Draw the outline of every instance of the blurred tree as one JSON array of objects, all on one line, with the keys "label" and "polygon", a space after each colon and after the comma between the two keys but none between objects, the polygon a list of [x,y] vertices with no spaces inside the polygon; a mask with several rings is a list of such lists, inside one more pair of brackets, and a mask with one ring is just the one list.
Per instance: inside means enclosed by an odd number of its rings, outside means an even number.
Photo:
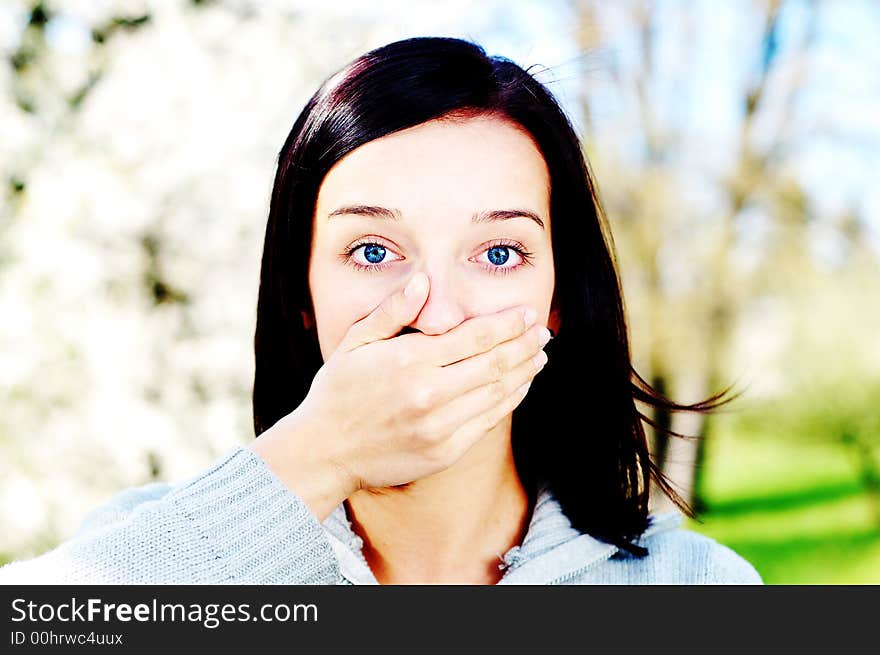
[{"label": "blurred tree", "polygon": [[[716,73],[732,85],[739,83],[739,121],[729,126],[705,114],[717,105],[711,97],[714,77],[707,78],[692,68],[706,45],[694,37],[708,15],[695,16],[695,4],[630,2],[617,12],[590,0],[574,0],[580,48],[603,58],[612,79],[610,89],[594,76],[586,77],[584,92],[588,153],[597,166],[610,220],[620,248],[622,274],[632,310],[635,352],[655,390],[686,403],[717,393],[730,384],[732,342],[745,308],[783,276],[787,280],[811,266],[806,234],[812,212],[808,196],[787,165],[795,152],[796,102],[802,92],[815,25],[815,6],[808,4],[802,19],[806,26],[799,42],[789,43],[782,62],[780,36],[783,2],[772,0],[754,4],[751,19],[762,27],[753,52],[729,51],[730,69]],[[680,423],[699,438],[675,444],[674,454],[664,429],[652,430],[652,453],[684,497],[697,511],[703,509],[703,462],[712,431],[711,416],[682,417]],[[754,243],[757,222],[785,236],[760,245]],[[677,425],[665,411],[655,411],[650,418],[661,429]],[[707,129],[689,122],[696,114],[721,135],[706,143]],[[744,245],[761,265],[742,266],[737,255]],[[607,116],[614,109],[616,120]]]},{"label": "blurred tree", "polygon": [[[189,66],[210,73],[198,48],[217,34],[200,29],[202,24],[237,27],[238,13],[212,3],[187,3],[168,0],[131,4],[122,0],[96,6],[87,2],[23,2],[3,6],[1,19],[13,18],[1,34],[7,64],[0,78],[0,136],[4,202],[0,207],[0,345],[5,355],[0,381],[0,553],[27,554],[47,548],[72,530],[85,512],[119,488],[190,470],[194,461],[206,461],[234,435],[245,439],[249,427],[247,338],[238,349],[229,345],[245,331],[232,327],[228,315],[208,315],[211,302],[252,306],[250,299],[239,300],[253,278],[231,265],[227,276],[239,284],[213,281],[223,293],[208,293],[216,266],[197,260],[199,250],[190,237],[198,233],[209,257],[234,259],[243,253],[243,235],[259,247],[258,226],[245,230],[262,209],[262,186],[251,192],[253,208],[240,208],[233,186],[218,175],[215,184],[206,184],[197,163],[229,160],[241,163],[236,179],[271,165],[278,138],[270,131],[247,142],[253,153],[240,148],[235,156],[217,156],[193,139],[193,126],[206,123],[204,113],[185,123],[197,102],[223,107],[216,84],[196,92],[188,65],[164,67],[161,58],[190,45]],[[230,47],[210,51],[231,84],[254,77],[246,65],[262,53],[255,47],[250,61]],[[204,224],[216,214],[203,187],[222,188],[228,238],[219,244]],[[279,102],[275,123],[287,123],[291,102],[277,92]],[[295,24],[267,16],[262,22],[264,34]],[[162,136],[173,131],[176,150],[160,152]],[[178,103],[172,121],[160,113],[164,103]],[[192,276],[186,265],[201,267],[199,276]]]}]

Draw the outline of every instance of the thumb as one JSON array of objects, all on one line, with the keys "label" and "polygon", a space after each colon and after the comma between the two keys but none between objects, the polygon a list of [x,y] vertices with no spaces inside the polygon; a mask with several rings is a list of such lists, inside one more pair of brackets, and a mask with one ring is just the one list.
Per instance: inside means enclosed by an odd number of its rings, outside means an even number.
[{"label": "thumb", "polygon": [[349,351],[366,344],[393,337],[404,327],[410,324],[421,310],[427,298],[429,286],[429,280],[423,272],[417,272],[410,279],[404,289],[399,289],[382,301],[372,312],[350,327],[340,346]]}]

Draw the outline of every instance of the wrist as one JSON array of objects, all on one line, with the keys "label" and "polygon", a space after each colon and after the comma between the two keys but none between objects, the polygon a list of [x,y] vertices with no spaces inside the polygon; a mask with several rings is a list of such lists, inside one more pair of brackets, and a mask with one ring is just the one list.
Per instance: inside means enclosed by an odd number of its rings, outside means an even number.
[{"label": "wrist", "polygon": [[324,521],[337,506],[356,490],[356,486],[345,467],[322,454],[317,446],[323,442],[322,435],[315,433],[294,411],[280,420],[254,440],[248,447],[260,457],[281,482],[303,501],[320,522]]}]

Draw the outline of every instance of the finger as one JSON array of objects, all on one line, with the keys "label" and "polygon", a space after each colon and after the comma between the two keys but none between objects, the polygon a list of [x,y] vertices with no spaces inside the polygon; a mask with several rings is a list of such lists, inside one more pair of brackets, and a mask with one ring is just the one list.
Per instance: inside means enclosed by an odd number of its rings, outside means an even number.
[{"label": "finger", "polygon": [[413,322],[423,307],[428,295],[430,283],[426,275],[418,271],[410,279],[406,286],[387,297],[365,317],[351,326],[339,346],[345,351],[349,351],[369,343],[393,337],[404,327]]},{"label": "finger", "polygon": [[501,379],[478,387],[454,397],[446,403],[440,404],[426,419],[432,434],[445,434],[452,433],[468,422],[482,415],[501,403],[509,396],[516,393],[522,386],[529,383],[546,366],[547,354],[542,350],[535,356],[529,356]]},{"label": "finger", "polygon": [[494,406],[481,414],[474,417],[453,433],[447,446],[454,457],[460,458],[481,438],[518,407],[528,394],[531,384],[531,380],[516,389]]},{"label": "finger", "polygon": [[490,350],[500,343],[516,338],[535,323],[537,315],[534,309],[526,306],[519,306],[491,314],[472,317],[444,334],[431,336],[419,335],[403,335],[407,337],[414,337],[413,342],[417,348],[422,349],[426,362],[435,366],[446,366]]},{"label": "finger", "polygon": [[447,402],[472,390],[503,379],[515,369],[540,353],[550,338],[550,332],[545,326],[535,325],[516,338],[499,344],[491,350],[439,369],[438,374],[432,381],[437,385],[437,399],[438,405]]}]

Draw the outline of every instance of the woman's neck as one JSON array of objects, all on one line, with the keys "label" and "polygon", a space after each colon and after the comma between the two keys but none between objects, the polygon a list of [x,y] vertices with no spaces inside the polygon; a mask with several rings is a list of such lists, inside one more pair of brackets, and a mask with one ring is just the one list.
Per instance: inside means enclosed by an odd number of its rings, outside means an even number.
[{"label": "woman's neck", "polygon": [[405,489],[360,490],[347,499],[347,512],[354,529],[364,540],[363,553],[380,584],[495,584],[501,576],[500,557],[510,548],[521,543],[531,516],[531,502],[517,474],[510,439],[511,417],[509,416],[482,438],[453,466],[436,474],[413,482]]}]

